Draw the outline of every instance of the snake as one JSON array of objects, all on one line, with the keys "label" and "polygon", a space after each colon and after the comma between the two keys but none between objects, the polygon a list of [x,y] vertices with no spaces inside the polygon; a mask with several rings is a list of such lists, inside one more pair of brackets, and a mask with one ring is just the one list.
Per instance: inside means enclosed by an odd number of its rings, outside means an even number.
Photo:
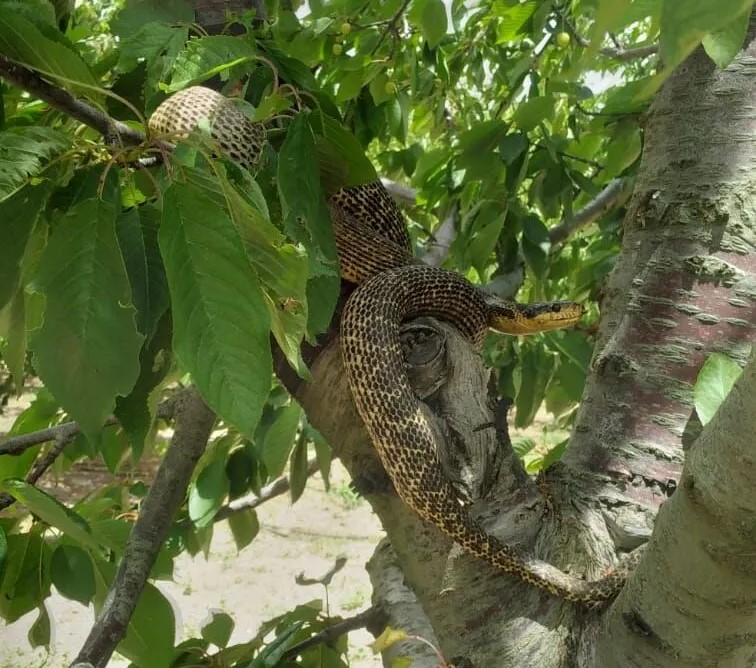
[{"label": "snake", "polygon": [[[359,416],[400,499],[426,521],[434,525],[466,551],[503,572],[569,602],[593,606],[614,598],[625,584],[628,567],[615,568],[597,580],[583,580],[562,571],[548,563],[523,554],[491,534],[463,506],[441,466],[434,430],[414,393],[405,368],[400,339],[401,323],[420,315],[437,317],[454,325],[477,350],[489,330],[512,335],[530,334],[574,325],[583,315],[583,306],[574,302],[557,301],[525,304],[497,299],[455,272],[427,265],[414,256],[404,216],[378,178],[371,182],[337,190],[326,197],[333,224],[341,276],[357,286],[343,308],[340,325],[340,345],[348,382]],[[199,127],[208,127],[217,151],[248,169],[255,169],[267,138],[263,123],[249,119],[232,99],[204,86],[193,86],[168,97],[151,114],[147,124],[151,135],[170,142],[181,141]]]}]

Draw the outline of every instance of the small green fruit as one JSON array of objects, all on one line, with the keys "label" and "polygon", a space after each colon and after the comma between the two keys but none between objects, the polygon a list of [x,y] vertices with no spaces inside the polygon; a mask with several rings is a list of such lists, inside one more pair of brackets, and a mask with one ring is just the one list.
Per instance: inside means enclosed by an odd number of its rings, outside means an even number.
[{"label": "small green fruit", "polygon": [[340,33],[345,36],[349,34],[351,32],[352,28],[351,24],[347,22],[343,22],[340,27]]},{"label": "small green fruit", "polygon": [[565,32],[561,32],[556,35],[556,41],[557,45],[561,48],[566,48],[570,45],[571,37],[569,33]]},{"label": "small green fruit", "polygon": [[343,51],[343,47],[341,44],[337,43],[332,46],[332,51],[333,55],[337,56],[341,55]]}]

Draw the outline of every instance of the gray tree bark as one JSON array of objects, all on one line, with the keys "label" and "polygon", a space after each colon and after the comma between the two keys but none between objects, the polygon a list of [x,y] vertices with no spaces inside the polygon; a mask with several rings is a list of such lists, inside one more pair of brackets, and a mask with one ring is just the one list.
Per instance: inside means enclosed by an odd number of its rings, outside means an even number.
[{"label": "gray tree bark", "polygon": [[[471,500],[472,510],[495,535],[563,569],[594,579],[615,562],[617,553],[631,550],[653,535],[648,550],[617,601],[603,611],[587,613],[501,573],[461,551],[433,527],[421,522],[393,493],[353,407],[335,337],[313,362],[313,383],[293,389],[309,415],[345,463],[383,523],[392,547],[381,546],[370,564],[376,595],[386,606],[393,624],[434,641],[457,668],[503,666],[563,667],[684,666],[752,667],[756,653],[756,492],[753,448],[756,366],[752,361],[720,412],[699,437],[691,390],[705,356],[716,350],[744,363],[754,338],[756,287],[756,56],[753,20],[746,47],[727,69],[719,71],[698,51],[667,80],[648,113],[644,156],[625,224],[622,252],[607,287],[594,361],[566,457],[546,475],[552,503],[548,507],[512,452],[505,429],[478,429],[496,419],[486,368],[454,330],[429,319],[406,329],[406,362],[415,389],[435,422],[448,475]],[[418,666],[437,666],[437,657],[412,645],[400,650],[418,657]]]}]

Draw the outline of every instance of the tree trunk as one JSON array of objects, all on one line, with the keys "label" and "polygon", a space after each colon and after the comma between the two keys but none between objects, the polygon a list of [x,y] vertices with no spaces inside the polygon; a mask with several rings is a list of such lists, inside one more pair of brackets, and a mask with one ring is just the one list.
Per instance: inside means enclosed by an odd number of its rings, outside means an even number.
[{"label": "tree trunk", "polygon": [[[648,114],[646,145],[633,199],[625,221],[622,252],[608,285],[591,373],[567,454],[546,476],[552,502],[548,507],[512,452],[505,428],[478,429],[496,420],[486,369],[455,330],[429,319],[405,329],[405,358],[413,385],[434,419],[447,474],[472,501],[472,510],[496,536],[563,569],[593,579],[616,561],[615,553],[633,549],[650,537],[661,504],[673,497],[660,514],[649,549],[618,600],[601,613],[588,613],[501,573],[465,553],[408,509],[392,492],[351,401],[336,337],[327,344],[313,364],[313,383],[293,388],[315,426],[326,436],[381,519],[392,548],[381,545],[370,565],[377,598],[387,606],[392,623],[434,641],[457,668],[503,666],[752,666],[756,643],[753,633],[756,598],[756,493],[751,424],[756,386],[756,362],[751,363],[722,410],[698,438],[691,388],[705,356],[717,350],[743,363],[754,338],[756,283],[756,145],[754,141],[756,76],[753,20],[746,49],[722,72],[698,51],[668,79]],[[418,657],[418,666],[437,666],[437,658],[414,645],[402,653]],[[683,471],[684,450],[692,447]]]}]

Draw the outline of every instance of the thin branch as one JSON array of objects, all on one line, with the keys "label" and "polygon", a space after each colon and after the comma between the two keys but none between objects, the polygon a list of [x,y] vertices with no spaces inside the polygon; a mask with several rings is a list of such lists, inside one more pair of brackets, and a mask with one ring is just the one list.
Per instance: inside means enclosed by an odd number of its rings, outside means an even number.
[{"label": "thin branch", "polygon": [[[65,448],[74,438],[75,434],[64,434],[57,437],[55,442],[48,452],[36,462],[33,468],[26,477],[26,482],[30,484],[34,485],[55,461]],[[16,500],[11,494],[5,493],[0,493],[0,512],[14,504]]]},{"label": "thin branch", "polygon": [[[53,440],[67,438],[71,439],[81,432],[81,426],[76,422],[71,421],[33,432],[11,437],[0,444],[0,455],[20,455],[31,447]],[[178,397],[182,395],[185,390],[170,397],[159,404],[154,417],[166,420],[172,418]],[[103,427],[111,426],[118,423],[117,417],[112,416],[104,423]]]},{"label": "thin branch", "polygon": [[416,199],[417,195],[417,191],[409,186],[400,183],[381,176],[380,181],[398,205],[408,208],[415,207],[417,203]]},{"label": "thin branch", "polygon": [[549,230],[549,237],[552,244],[558,243],[563,241],[576,231],[592,222],[618,204],[630,194],[630,189],[625,181],[621,179],[614,179],[592,200],[581,209],[575,213],[571,219],[563,221]]},{"label": "thin branch", "polygon": [[101,133],[109,143],[138,144],[144,142],[146,138],[144,134],[113,118],[96,108],[74,97],[65,90],[51,84],[36,73],[0,55],[0,75],[14,85],[34,95],[56,109],[89,126]]},{"label": "thin branch", "polygon": [[167,536],[177,510],[183,501],[190,479],[198,461],[205,449],[217,417],[204,402],[194,387],[184,393],[176,408],[176,430],[129,537],[115,577],[99,614],[79,654],[71,664],[90,663],[96,668],[104,668],[108,663],[117,645],[125,636],[129,622],[161,546]]},{"label": "thin branch", "polygon": [[326,628],[314,635],[288,649],[280,658],[284,661],[291,660],[307,650],[321,644],[330,644],[346,633],[361,628],[372,626],[372,627],[385,626],[385,616],[380,608],[372,607],[354,616],[346,619]]},{"label": "thin branch", "polygon": [[[600,54],[621,62],[626,62],[630,60],[642,58],[658,53],[659,47],[658,43],[639,47],[623,48],[614,38],[615,47],[602,47],[598,50]],[[565,17],[563,17],[564,24],[568,29],[577,43],[582,47],[587,48],[591,46],[591,41],[579,34],[575,26]]]},{"label": "thin branch", "polygon": [[434,234],[434,240],[429,244],[430,248],[422,259],[428,264],[436,267],[441,266],[448,255],[451,247],[457,235],[459,216],[459,203],[455,201],[451,210]]},{"label": "thin branch", "polygon": [[385,40],[389,33],[396,29],[397,24],[410,3],[412,0],[404,0],[392,18],[388,22],[385,29],[380,36],[376,44],[371,51],[371,55],[375,54]]},{"label": "thin branch", "polygon": [[[291,487],[291,481],[289,476],[282,476],[270,484],[262,488],[259,496],[255,494],[249,494],[238,498],[221,507],[214,517],[214,521],[221,521],[235,514],[248,510],[256,508],[264,503],[289,491]],[[313,459],[308,462],[307,469],[307,477],[312,476],[319,468],[317,460]]]}]

